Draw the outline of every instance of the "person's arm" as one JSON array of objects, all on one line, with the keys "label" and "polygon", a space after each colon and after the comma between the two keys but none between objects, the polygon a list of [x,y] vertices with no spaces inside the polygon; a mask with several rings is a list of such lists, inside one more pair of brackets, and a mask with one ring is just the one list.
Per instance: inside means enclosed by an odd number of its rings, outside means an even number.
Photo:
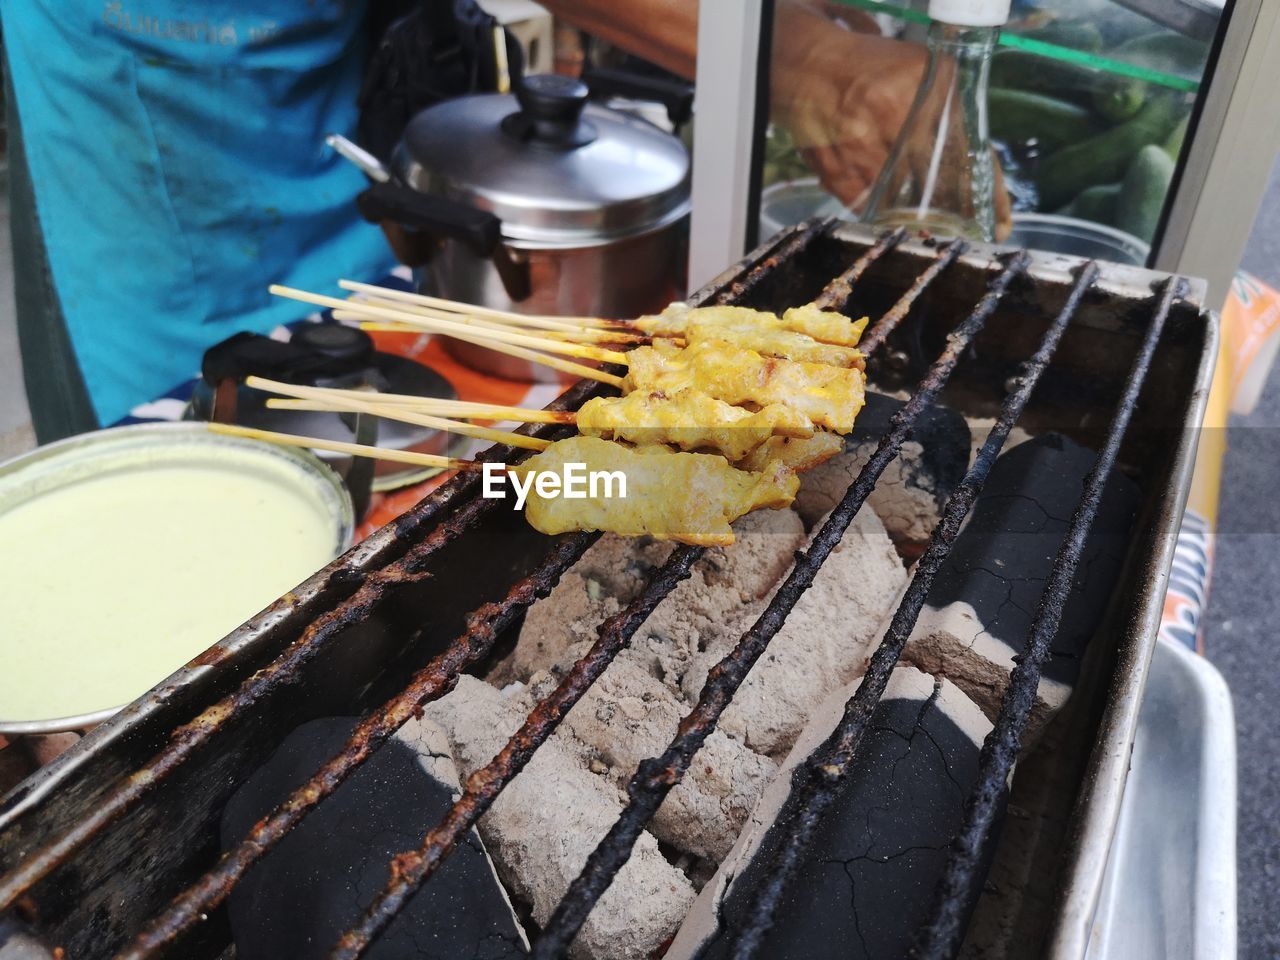
[{"label": "person's arm", "polygon": [[[841,7],[836,18],[824,0],[779,0],[775,17],[770,82],[771,119],[787,128],[825,188],[850,205],[860,202],[881,169],[913,101],[927,59],[924,47],[879,35],[871,19]],[[693,80],[696,68],[698,0],[540,0],[553,14],[627,51]],[[1001,183],[997,185],[998,234],[1008,233],[1010,203]]]},{"label": "person's arm", "polygon": [[698,0],[540,0],[541,4],[556,16],[617,47],[691,80],[695,79],[698,13]]}]

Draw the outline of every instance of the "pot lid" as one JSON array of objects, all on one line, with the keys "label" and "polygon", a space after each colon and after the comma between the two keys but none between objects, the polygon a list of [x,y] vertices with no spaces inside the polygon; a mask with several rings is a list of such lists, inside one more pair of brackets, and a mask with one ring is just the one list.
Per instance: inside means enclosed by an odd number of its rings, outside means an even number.
[{"label": "pot lid", "polygon": [[681,141],[639,118],[587,102],[587,87],[579,81],[558,75],[526,76],[518,93],[474,95],[446,101],[420,112],[410,122],[393,162],[399,177],[413,189],[470,203],[499,217],[504,239],[540,245],[588,245],[646,231],[677,219],[688,211],[689,156]]}]

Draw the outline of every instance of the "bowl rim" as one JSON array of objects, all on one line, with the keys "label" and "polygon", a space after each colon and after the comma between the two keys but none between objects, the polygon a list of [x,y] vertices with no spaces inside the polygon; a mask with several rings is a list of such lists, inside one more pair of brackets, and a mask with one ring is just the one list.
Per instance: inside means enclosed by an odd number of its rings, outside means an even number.
[{"label": "bowl rim", "polygon": [[[159,421],[114,426],[67,437],[0,461],[0,480],[29,466],[68,455],[68,451],[108,444],[131,437],[153,435],[160,437],[171,435],[199,443],[207,442],[212,446],[234,446],[259,453],[269,448],[273,454],[296,462],[336,494],[339,511],[337,522],[338,556],[351,546],[355,528],[354,505],[346,485],[332,468],[307,450],[270,444],[260,440],[212,434],[201,421]],[[15,737],[85,731],[115,715],[132,701],[80,714],[32,720],[6,720],[0,714],[0,736]],[[165,682],[163,676],[152,686]]]}]

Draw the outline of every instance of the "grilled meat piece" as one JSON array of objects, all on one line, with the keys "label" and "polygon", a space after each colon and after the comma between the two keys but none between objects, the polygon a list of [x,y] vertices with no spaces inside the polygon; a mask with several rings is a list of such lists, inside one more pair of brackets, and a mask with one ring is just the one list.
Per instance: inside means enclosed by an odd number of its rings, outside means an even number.
[{"label": "grilled meat piece", "polygon": [[755,509],[784,507],[792,503],[800,481],[780,463],[763,472],[739,470],[717,455],[672,452],[663,447],[630,448],[597,438],[576,436],[558,442],[511,471],[521,474],[548,470],[564,478],[567,464],[584,464],[586,473],[620,473],[626,477],[626,497],[620,496],[620,484],[614,481],[610,495],[601,481],[583,497],[541,497],[532,484],[525,510],[527,521],[537,530],[551,535],[573,531],[600,530],[631,536],[646,535],[709,547],[734,543],[731,521]]},{"label": "grilled meat piece", "polygon": [[810,470],[844,451],[844,440],[839,435],[824,431],[819,431],[807,438],[771,437],[736,464],[741,468],[751,470],[767,470],[772,466],[781,465],[795,473]]},{"label": "grilled meat piece", "polygon": [[689,344],[720,340],[770,356],[849,368],[865,369],[865,356],[854,347],[824,343],[805,334],[760,324],[755,318],[738,320],[702,318],[694,317],[687,325],[684,340]]},{"label": "grilled meat piece", "polygon": [[634,325],[642,331],[658,337],[682,337],[689,339],[694,328],[750,331],[755,332],[784,332],[802,335],[820,343],[846,347],[855,347],[868,323],[867,316],[855,321],[838,312],[822,310],[812,304],[790,308],[780,316],[765,311],[733,306],[720,306],[693,308],[682,302],[670,304],[661,314],[640,317]]},{"label": "grilled meat piece", "polygon": [[783,404],[770,404],[755,412],[716,399],[693,389],[683,389],[669,396],[660,392],[637,391],[622,397],[600,397],[591,399],[577,412],[577,426],[582,435],[622,440],[638,445],[671,444],[685,450],[714,449],[730,460],[738,461],[772,437],[808,438],[814,435],[815,425],[803,414]]},{"label": "grilled meat piece", "polygon": [[640,347],[628,353],[629,369],[624,386],[625,392],[657,391],[670,395],[690,387],[730,404],[784,404],[808,417],[815,423],[841,434],[849,432],[864,401],[865,375],[861,369],[768,357],[721,340],[698,342],[680,350],[661,346]]}]

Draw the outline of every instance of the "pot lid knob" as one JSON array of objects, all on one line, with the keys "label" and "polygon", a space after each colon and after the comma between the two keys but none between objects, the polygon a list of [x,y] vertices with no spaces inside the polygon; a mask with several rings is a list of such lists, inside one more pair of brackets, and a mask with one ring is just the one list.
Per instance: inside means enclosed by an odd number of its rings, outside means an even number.
[{"label": "pot lid knob", "polygon": [[523,142],[566,148],[572,148],[586,145],[596,139],[597,132],[591,123],[581,118],[588,99],[588,88],[580,81],[571,77],[554,74],[539,74],[525,77],[516,91],[516,97],[521,109],[502,120],[502,131]]}]

